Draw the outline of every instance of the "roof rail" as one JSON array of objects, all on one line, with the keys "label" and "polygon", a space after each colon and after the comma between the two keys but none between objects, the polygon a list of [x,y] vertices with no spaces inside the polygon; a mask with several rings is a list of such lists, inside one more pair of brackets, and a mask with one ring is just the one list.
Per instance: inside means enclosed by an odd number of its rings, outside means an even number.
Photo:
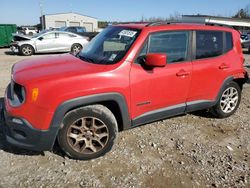
[{"label": "roof rail", "polygon": [[213,22],[209,23],[199,22],[195,22],[179,21],[164,21],[160,22],[160,21],[158,22],[152,22],[147,24],[146,27],[155,26],[165,25],[178,24],[193,24],[202,25],[215,26],[219,26],[231,28],[235,29],[233,28],[235,27],[228,25],[224,24],[212,23]]},{"label": "roof rail", "polygon": [[151,22],[146,25],[146,27],[153,26],[166,25],[173,24],[182,23],[184,22],[176,21],[159,21],[155,22]]}]

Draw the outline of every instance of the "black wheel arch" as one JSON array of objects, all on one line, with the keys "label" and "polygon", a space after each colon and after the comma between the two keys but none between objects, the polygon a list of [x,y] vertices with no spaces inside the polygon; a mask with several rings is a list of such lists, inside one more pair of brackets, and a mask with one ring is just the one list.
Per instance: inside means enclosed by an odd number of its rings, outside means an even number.
[{"label": "black wheel arch", "polygon": [[129,129],[131,126],[131,121],[125,97],[122,94],[118,93],[104,93],[100,94],[96,94],[88,96],[85,96],[68,100],[59,105],[56,110],[52,119],[49,130],[54,134],[52,136],[54,141],[52,144],[52,148],[53,146],[55,141],[59,130],[63,120],[65,114],[74,109],[89,105],[98,104],[100,104],[107,107],[114,115],[117,121],[118,125],[119,131]]}]

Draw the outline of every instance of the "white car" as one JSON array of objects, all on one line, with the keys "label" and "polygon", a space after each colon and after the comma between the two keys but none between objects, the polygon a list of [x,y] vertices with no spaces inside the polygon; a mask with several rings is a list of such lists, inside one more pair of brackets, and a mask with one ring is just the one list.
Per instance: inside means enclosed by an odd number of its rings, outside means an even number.
[{"label": "white car", "polygon": [[38,33],[38,30],[34,27],[23,27],[23,31],[25,35],[30,35],[30,36],[34,35]]},{"label": "white car", "polygon": [[45,31],[30,37],[32,38],[22,35],[13,35],[14,41],[11,45],[11,50],[15,53],[20,53],[20,54],[25,56],[29,56],[35,53],[42,53],[63,52],[71,52],[75,54],[76,54],[90,42],[86,38],[76,34],[68,32],[56,31]]}]

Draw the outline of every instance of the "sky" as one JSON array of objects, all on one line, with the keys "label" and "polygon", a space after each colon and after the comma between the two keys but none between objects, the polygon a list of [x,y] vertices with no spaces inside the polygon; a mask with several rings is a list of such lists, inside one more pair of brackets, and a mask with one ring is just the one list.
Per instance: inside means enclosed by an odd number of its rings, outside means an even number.
[{"label": "sky", "polygon": [[186,14],[201,14],[219,16],[232,16],[240,9],[245,7],[250,4],[250,0],[173,0],[124,0],[122,1],[116,0],[43,0],[2,0],[0,6],[0,24],[9,23],[20,25],[30,25],[37,24],[40,22],[39,18],[41,15],[40,1],[42,5],[43,14],[50,14],[70,12],[78,13],[96,18],[101,21],[139,21],[143,18],[158,17],[166,18],[177,13],[181,15]]}]

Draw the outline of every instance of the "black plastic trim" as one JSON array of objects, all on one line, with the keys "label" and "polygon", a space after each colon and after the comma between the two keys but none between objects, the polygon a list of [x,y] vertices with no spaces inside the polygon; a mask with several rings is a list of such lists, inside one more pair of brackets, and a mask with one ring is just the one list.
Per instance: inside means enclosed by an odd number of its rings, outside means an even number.
[{"label": "black plastic trim", "polygon": [[123,125],[123,130],[129,129],[131,126],[130,116],[129,114],[127,105],[126,100],[123,95],[122,95],[118,93],[104,93],[100,94],[96,94],[88,96],[85,96],[73,99],[66,101],[59,105],[54,114],[51,125],[49,130],[57,130],[52,132],[56,133],[53,136],[54,139],[53,144],[55,140],[65,114],[69,111],[76,108],[88,105],[95,104],[107,101],[113,101],[117,103],[119,107],[121,114]]},{"label": "black plastic trim", "polygon": [[216,103],[215,101],[205,100],[199,100],[197,101],[187,102],[187,106],[185,112],[188,113],[193,112],[195,111],[209,108],[215,105]]},{"label": "black plastic trim", "polygon": [[[46,130],[46,131],[35,129],[29,122],[22,118],[14,117],[8,114],[3,104],[2,103],[1,112],[1,123],[7,143],[14,146],[18,147],[35,151],[42,151],[51,150],[53,146],[54,140],[53,136],[55,135],[55,130]],[[20,123],[13,121],[13,118],[14,118],[18,119]]]},{"label": "black plastic trim", "polygon": [[184,114],[185,112],[186,104],[184,103],[182,104],[181,104],[164,108],[155,110],[153,111],[148,112],[139,116],[132,120],[132,127],[137,126],[153,122],[170,117],[177,115]]}]

